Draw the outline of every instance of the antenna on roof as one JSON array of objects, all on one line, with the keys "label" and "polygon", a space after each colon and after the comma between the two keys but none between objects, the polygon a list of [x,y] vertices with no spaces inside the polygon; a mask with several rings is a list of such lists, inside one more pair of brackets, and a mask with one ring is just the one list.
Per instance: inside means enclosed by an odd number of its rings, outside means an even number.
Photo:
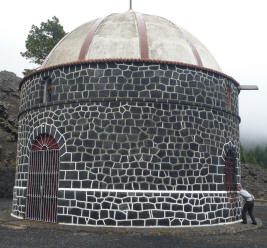
[{"label": "antenna on roof", "polygon": [[132,10],[132,0],[130,0],[130,8],[128,9]]}]

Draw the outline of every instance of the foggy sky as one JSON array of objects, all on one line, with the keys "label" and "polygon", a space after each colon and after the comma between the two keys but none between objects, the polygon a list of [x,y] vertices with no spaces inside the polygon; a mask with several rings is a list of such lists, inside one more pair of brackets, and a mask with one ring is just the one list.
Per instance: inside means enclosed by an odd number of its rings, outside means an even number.
[{"label": "foggy sky", "polygon": [[[267,146],[267,64],[266,60],[267,54],[267,17],[266,13],[267,5],[266,0],[185,0],[133,0],[133,9],[138,12],[161,16],[186,29],[200,40],[212,53],[221,67],[224,73],[236,79],[241,85],[254,84],[259,86],[260,91],[241,91],[239,101],[241,122],[240,129],[241,141],[250,140],[256,144],[264,142]],[[25,51],[25,41],[32,24],[38,25],[42,22],[57,15],[66,32],[70,32],[78,26],[93,19],[115,13],[127,11],[129,7],[129,0],[78,0],[74,1],[48,0],[44,1],[38,0],[14,1],[1,1],[0,30],[0,71],[5,70],[11,71],[22,77],[22,71],[26,68],[32,68],[36,67],[20,56],[20,52]]]}]

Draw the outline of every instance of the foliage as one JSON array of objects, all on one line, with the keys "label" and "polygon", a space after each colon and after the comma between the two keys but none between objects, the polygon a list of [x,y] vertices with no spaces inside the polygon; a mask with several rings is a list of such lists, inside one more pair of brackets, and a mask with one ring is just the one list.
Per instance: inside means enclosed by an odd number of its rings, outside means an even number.
[{"label": "foliage", "polygon": [[26,44],[26,52],[21,52],[20,54],[27,59],[31,60],[31,62],[37,64],[41,65],[49,53],[53,48],[62,38],[66,34],[63,28],[64,27],[59,24],[59,20],[58,18],[54,16],[51,21],[48,18],[47,22],[41,22],[40,27],[33,25],[32,25],[31,29],[25,42]]},{"label": "foliage", "polygon": [[265,147],[256,146],[255,148],[251,148],[246,150],[241,145],[240,150],[240,156],[241,162],[246,163],[256,164],[267,168],[267,146]]},{"label": "foliage", "polygon": [[37,69],[24,69],[24,71],[22,72],[24,76],[26,76],[31,73],[35,71]]},{"label": "foliage", "polygon": [[242,145],[240,145],[240,158],[241,162],[245,163],[246,161],[245,154],[244,153],[244,149]]}]

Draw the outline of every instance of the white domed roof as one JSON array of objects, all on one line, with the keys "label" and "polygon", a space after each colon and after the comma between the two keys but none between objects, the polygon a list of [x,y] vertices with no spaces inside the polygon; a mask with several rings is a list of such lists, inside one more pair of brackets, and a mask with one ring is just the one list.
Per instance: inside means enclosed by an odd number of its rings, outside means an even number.
[{"label": "white domed roof", "polygon": [[139,13],[132,11],[118,14],[112,14],[104,18],[97,19],[84,24],[65,36],[55,47],[48,56],[41,67],[44,68],[61,64],[90,60],[103,59],[143,59],[150,60],[171,61],[200,66],[219,71],[221,70],[215,59],[203,44],[187,31],[175,25],[166,19],[161,17]]}]

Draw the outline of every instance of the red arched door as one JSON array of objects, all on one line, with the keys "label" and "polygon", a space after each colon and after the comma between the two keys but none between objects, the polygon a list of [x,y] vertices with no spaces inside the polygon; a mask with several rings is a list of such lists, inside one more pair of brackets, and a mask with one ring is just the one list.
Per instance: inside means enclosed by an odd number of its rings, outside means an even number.
[{"label": "red arched door", "polygon": [[43,134],[36,139],[32,147],[30,154],[30,161],[28,181],[27,202],[27,206],[26,217],[27,219],[43,221],[49,222],[56,223],[57,209],[57,200],[58,182],[59,160],[59,147],[56,141],[53,137],[49,135]]},{"label": "red arched door", "polygon": [[235,155],[233,151],[229,150],[226,154],[225,161],[225,187],[227,191],[236,191],[236,184],[235,180],[236,172],[235,174],[236,159]]}]

